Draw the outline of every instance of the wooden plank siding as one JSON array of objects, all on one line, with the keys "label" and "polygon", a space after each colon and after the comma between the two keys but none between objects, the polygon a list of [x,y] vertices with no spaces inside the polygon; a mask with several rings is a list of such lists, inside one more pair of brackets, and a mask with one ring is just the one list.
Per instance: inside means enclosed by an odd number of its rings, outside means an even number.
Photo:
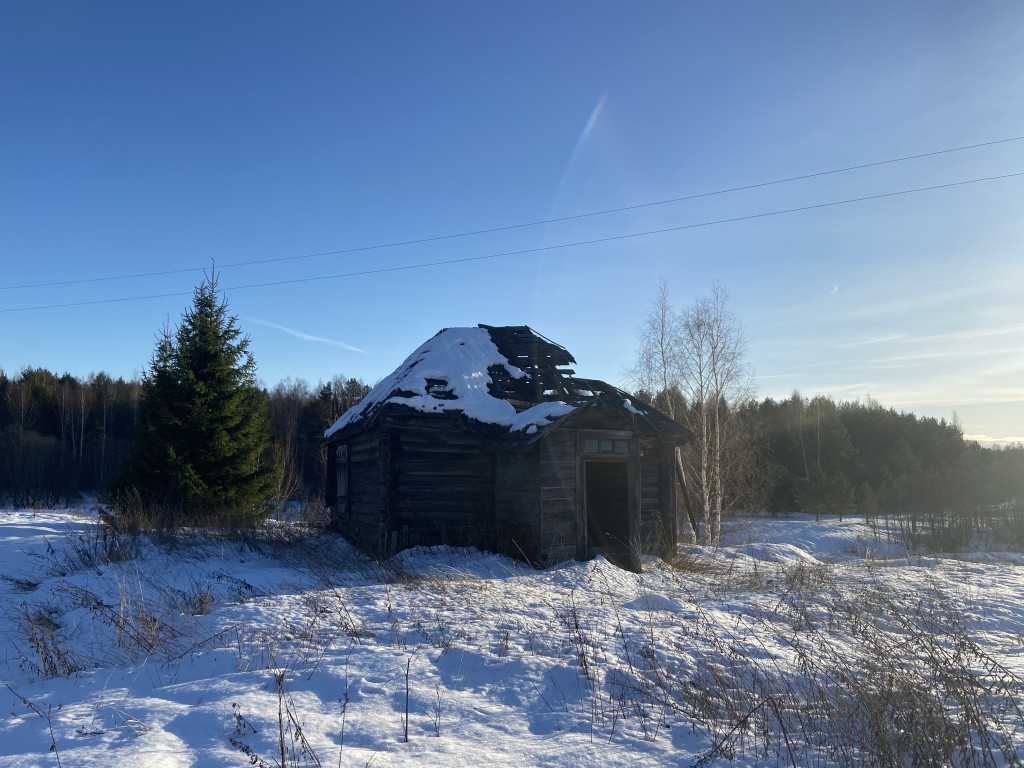
[{"label": "wooden plank siding", "polygon": [[572,427],[576,429],[621,430],[636,431],[635,421],[631,414],[617,409],[602,407],[592,407],[573,415],[570,422]]},{"label": "wooden plank siding", "polygon": [[661,525],[660,538],[657,550],[652,550],[662,557],[671,557],[675,550],[678,532],[677,511],[678,500],[675,473],[675,463],[676,449],[673,444],[659,441],[657,447],[657,460],[660,468],[659,475],[660,496],[662,501],[661,506]]},{"label": "wooden plank siding", "polygon": [[400,547],[440,544],[494,548],[494,455],[482,437],[466,432],[458,418],[439,418],[435,414],[404,419],[402,425],[393,427],[398,440],[390,459],[389,490],[393,535]]},{"label": "wooden plank siding", "polygon": [[538,441],[540,472],[540,508],[541,514],[538,529],[540,541],[538,556],[543,564],[551,564],[578,557],[577,548],[580,526],[577,480],[576,430],[567,428],[553,431]]},{"label": "wooden plank siding", "polygon": [[659,441],[652,438],[639,440],[640,454],[640,540],[641,550],[648,553],[659,551],[661,538],[663,534],[663,522],[662,518],[664,506],[661,482],[662,469],[659,452]]},{"label": "wooden plank siding", "polygon": [[497,551],[511,557],[525,559],[536,565],[545,564],[540,553],[542,543],[541,526],[540,453],[534,446],[524,451],[500,451],[495,454],[495,515],[497,534]]}]

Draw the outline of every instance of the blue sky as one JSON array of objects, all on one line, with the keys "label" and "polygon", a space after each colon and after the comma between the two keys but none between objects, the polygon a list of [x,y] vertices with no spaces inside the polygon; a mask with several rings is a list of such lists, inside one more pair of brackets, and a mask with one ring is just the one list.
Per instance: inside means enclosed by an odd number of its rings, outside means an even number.
[{"label": "blue sky", "polygon": [[[870,396],[887,406],[948,419],[956,410],[968,436],[1024,441],[1024,176],[655,235],[421,268],[333,278],[329,276],[525,250],[1024,171],[1024,140],[628,212],[421,244],[317,256],[322,253],[581,214],[1024,135],[1024,3],[546,3],[0,2],[0,14],[0,366],[11,375],[28,365],[84,376],[96,370],[127,377],[144,370],[161,325],[176,322],[213,259],[268,386],[288,377],[316,382],[340,374],[376,382],[441,327],[478,324],[528,324],[573,352],[581,374],[626,385],[640,321],[664,277],[676,302],[686,304],[721,281],[748,335],[758,394],[785,398],[792,390],[850,400]],[[41,309],[28,308],[91,301],[108,303]],[[124,275],[175,270],[172,274],[122,279]]]}]

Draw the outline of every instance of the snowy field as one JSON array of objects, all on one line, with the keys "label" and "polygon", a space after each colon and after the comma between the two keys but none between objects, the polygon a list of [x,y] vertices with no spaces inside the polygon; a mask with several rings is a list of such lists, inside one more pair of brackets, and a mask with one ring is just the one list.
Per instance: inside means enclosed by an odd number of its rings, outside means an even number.
[{"label": "snowy field", "polygon": [[952,556],[910,554],[864,523],[769,518],[732,523],[719,550],[685,549],[674,568],[649,558],[641,575],[623,572],[601,559],[536,571],[499,556],[440,548],[407,552],[385,563],[373,563],[334,536],[311,536],[284,524],[250,537],[109,538],[85,507],[78,510],[8,510],[0,512],[2,714],[0,763],[21,766],[344,766],[945,765],[1006,765],[1024,760],[1024,556],[1004,551]]}]

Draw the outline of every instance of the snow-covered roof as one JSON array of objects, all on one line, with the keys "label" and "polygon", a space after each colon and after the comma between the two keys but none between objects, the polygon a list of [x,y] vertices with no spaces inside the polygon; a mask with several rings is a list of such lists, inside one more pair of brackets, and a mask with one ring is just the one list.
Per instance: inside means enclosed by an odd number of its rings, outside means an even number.
[{"label": "snow-covered roof", "polygon": [[403,405],[414,410],[426,413],[457,411],[479,422],[507,427],[511,431],[535,432],[537,428],[573,411],[577,406],[558,400],[541,402],[518,412],[511,401],[492,395],[492,378],[488,370],[497,367],[513,379],[524,379],[528,374],[512,364],[500,353],[486,327],[456,327],[442,330],[412,353],[394,372],[377,384],[365,398],[339,418],[324,434],[328,437],[345,427],[371,415],[384,404]]},{"label": "snow-covered roof", "polygon": [[626,394],[603,382],[575,378],[566,366],[575,362],[567,350],[524,326],[499,327],[480,326],[445,328],[419,347],[391,374],[380,382],[355,406],[342,415],[324,434],[328,438],[346,428],[373,419],[385,406],[401,406],[423,413],[457,412],[478,423],[496,427],[510,434],[531,435],[593,402],[601,395],[613,395],[620,406],[647,420],[668,420],[655,411],[631,402]]}]

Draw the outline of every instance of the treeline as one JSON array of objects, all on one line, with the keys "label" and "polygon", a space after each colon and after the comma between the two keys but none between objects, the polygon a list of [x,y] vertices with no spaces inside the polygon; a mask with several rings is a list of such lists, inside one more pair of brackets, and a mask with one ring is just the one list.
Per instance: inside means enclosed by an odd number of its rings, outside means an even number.
[{"label": "treeline", "polygon": [[[92,374],[83,380],[66,373],[60,376],[41,368],[26,368],[13,378],[0,371],[0,502],[29,506],[60,503],[84,493],[102,492],[118,481],[123,463],[133,454],[142,388],[140,380],[114,379],[104,373]],[[285,463],[286,497],[312,500],[322,494],[326,461],[318,443],[325,429],[367,393],[370,387],[357,379],[337,376],[330,382],[313,387],[302,380],[282,382],[267,392],[275,443]]]},{"label": "treeline", "polygon": [[[806,398],[796,393],[786,400],[748,400],[737,406],[719,404],[731,416],[721,419],[723,511],[742,510],[782,513],[802,511],[820,515],[860,514],[897,520],[912,545],[961,546],[983,534],[1024,545],[1024,446],[989,449],[965,439],[959,424],[886,409],[877,403],[837,402],[825,397]],[[29,367],[11,379],[0,369],[0,502],[29,506],[55,504],[83,493],[103,492],[119,480],[123,463],[134,453],[142,383],[95,373],[84,379]],[[357,379],[340,376],[314,387],[303,380],[287,380],[266,391],[274,443],[285,469],[280,498],[317,501],[325,488],[326,457],[319,444],[324,430],[370,391],[368,385]],[[677,392],[648,399],[679,417],[687,412],[686,400]],[[692,445],[684,448],[683,463],[696,464],[685,453],[697,449]]]},{"label": "treeline", "polygon": [[[860,514],[898,527],[909,545],[951,549],[962,547],[988,537],[1001,543],[1024,546],[1024,445],[988,449],[966,439],[958,422],[924,417],[885,408],[877,402],[837,402],[821,395],[810,399],[795,392],[789,399],[746,400],[736,405],[719,400],[715,424],[721,460],[711,467],[709,485],[721,480],[721,505],[724,513],[741,511],[778,513],[805,512],[819,516]],[[654,394],[642,391],[638,394],[692,429],[702,423],[691,415],[695,409],[677,388]],[[681,462],[686,467],[698,466],[699,436],[682,448]],[[701,475],[690,471],[687,490],[692,508],[700,507]]]},{"label": "treeline", "polygon": [[58,376],[45,369],[27,368],[12,380],[0,370],[0,498],[21,504],[54,502],[86,490],[102,488],[114,480],[122,463],[131,453],[141,389],[140,382],[115,379],[101,373],[82,380],[68,374]]},{"label": "treeline", "polygon": [[283,497],[311,501],[322,499],[326,483],[326,454],[319,444],[325,430],[369,392],[370,386],[358,379],[336,376],[329,382],[314,389],[304,380],[285,380],[268,392],[274,441],[281,453],[285,469]]},{"label": "treeline", "polygon": [[1024,446],[988,449],[965,439],[958,423],[889,410],[876,403],[837,402],[825,397],[805,398],[795,392],[788,400],[751,402],[740,407],[741,422],[753,433],[765,479],[764,507],[773,512],[797,510],[817,514],[887,516],[901,521],[912,544],[961,545],[983,532],[1006,536],[1024,544]]}]

